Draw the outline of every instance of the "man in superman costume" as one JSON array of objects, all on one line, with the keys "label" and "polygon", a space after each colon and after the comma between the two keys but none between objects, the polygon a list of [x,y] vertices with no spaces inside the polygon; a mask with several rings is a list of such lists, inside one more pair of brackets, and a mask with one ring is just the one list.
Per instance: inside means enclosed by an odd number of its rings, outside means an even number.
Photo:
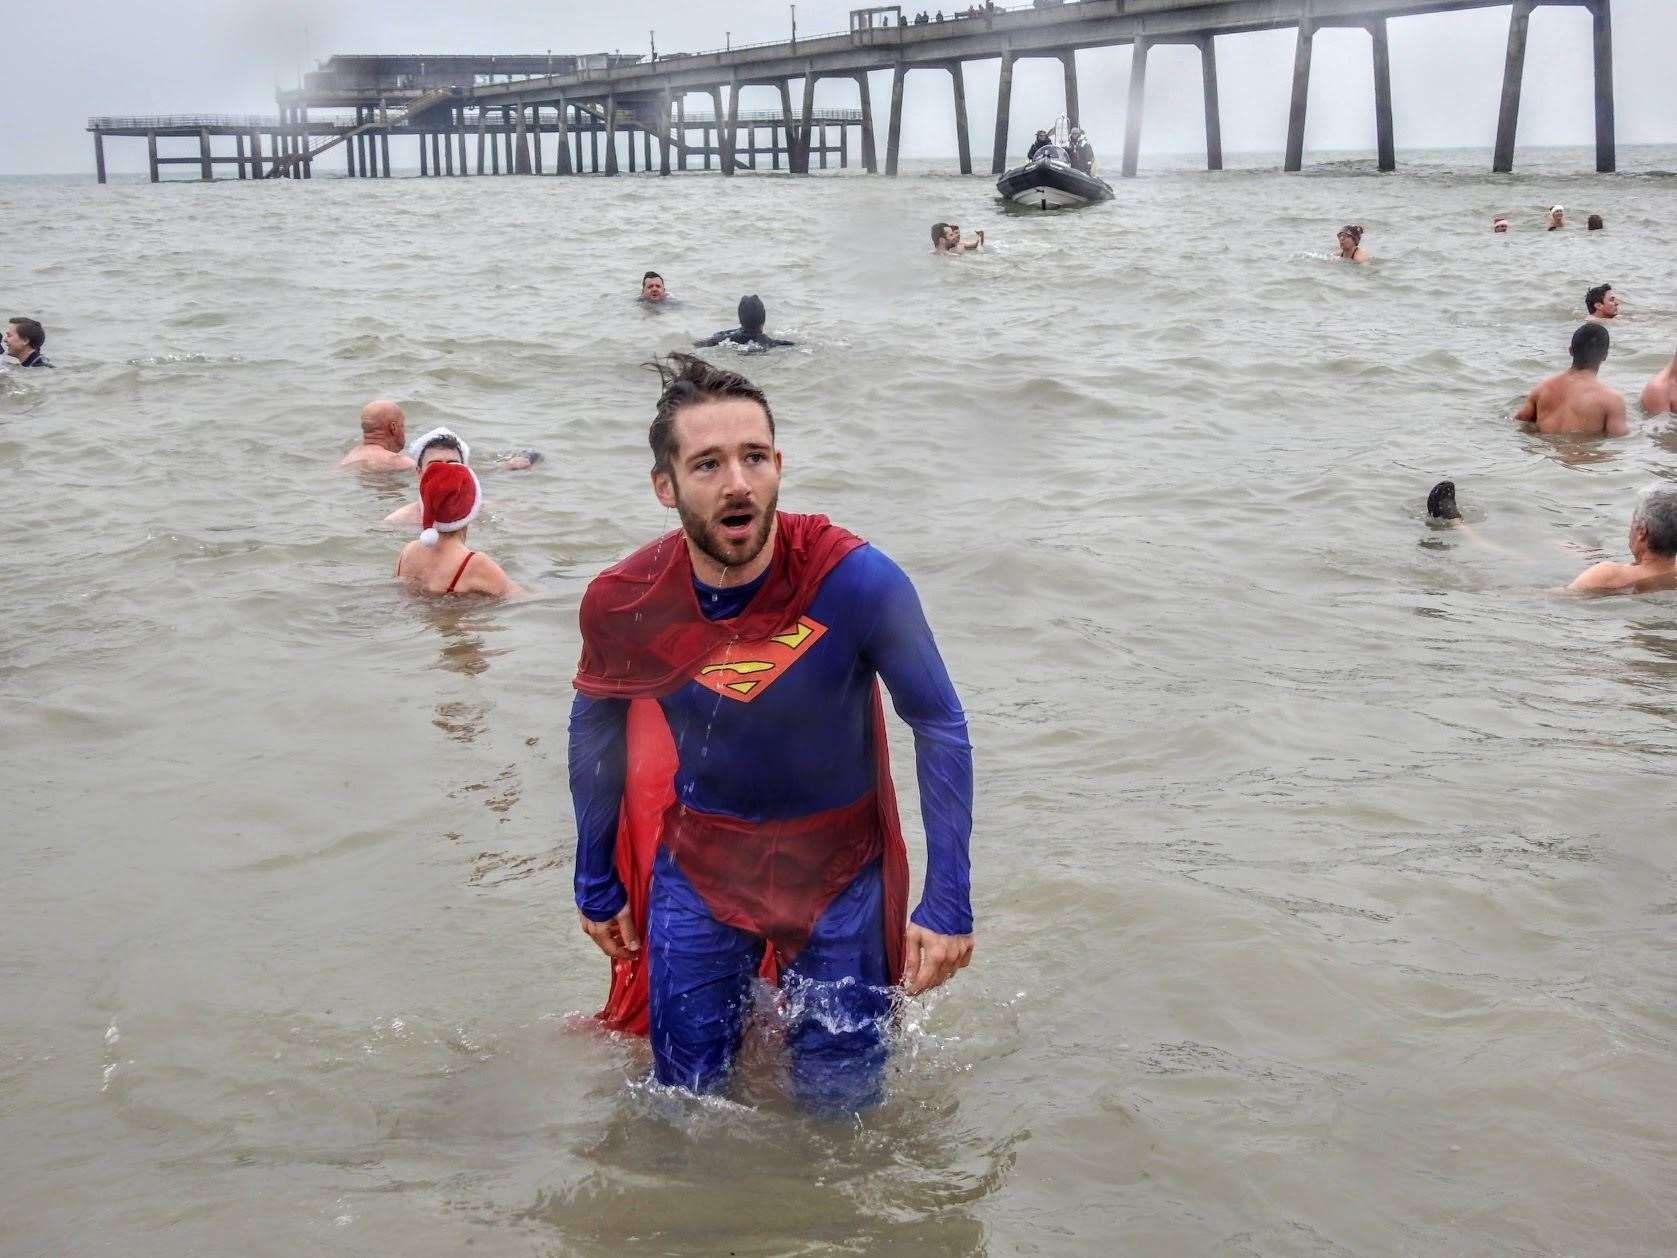
[{"label": "man in superman costume", "polygon": [[[777,512],[781,460],[768,401],[747,379],[682,354],[658,367],[664,387],[649,435],[658,501],[678,510],[682,524],[592,581],[581,606],[582,651],[571,718],[569,768],[578,835],[574,888],[584,930],[612,960],[611,992],[600,1018],[608,1028],[650,1035],[658,1082],[704,1092],[723,1086],[741,1039],[757,973],[782,986],[794,1094],[817,1108],[857,1109],[879,1099],[894,983],[914,995],[944,983],[972,957],[969,875],[972,775],[965,719],[908,577],[883,554],[825,518]],[[887,758],[879,678],[913,732],[929,859],[921,903],[908,915],[908,868]]]}]

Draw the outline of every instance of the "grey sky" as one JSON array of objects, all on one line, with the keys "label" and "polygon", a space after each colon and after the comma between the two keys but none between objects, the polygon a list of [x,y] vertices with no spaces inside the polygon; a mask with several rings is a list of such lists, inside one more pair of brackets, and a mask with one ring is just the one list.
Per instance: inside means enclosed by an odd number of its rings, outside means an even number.
[{"label": "grey sky", "polygon": [[[276,82],[295,83],[302,65],[338,52],[527,52],[646,51],[649,28],[665,53],[719,47],[727,30],[736,43],[784,37],[789,27],[788,5],[720,0],[619,0],[611,5],[511,2],[484,9],[450,0],[300,0],[282,4],[224,0],[14,0],[0,29],[0,173],[91,172],[91,143],[81,127],[95,113],[270,112]],[[1400,148],[1491,145],[1507,26],[1506,7],[1392,22],[1390,31],[1397,140]],[[1614,0],[1614,24],[1619,140],[1625,144],[1677,141],[1676,7],[1667,0]],[[1532,23],[1520,136],[1522,144],[1591,143],[1589,16],[1582,8],[1540,8]],[[1283,145],[1294,36],[1284,31],[1220,39],[1218,53],[1225,148],[1276,152]],[[1326,31],[1316,39],[1307,143],[1313,149],[1371,149],[1374,141],[1369,40],[1361,31]],[[1161,47],[1150,60],[1144,150],[1193,153],[1203,142],[1196,52]],[[1129,49],[1086,51],[1079,58],[1083,121],[1101,151],[1112,154],[1121,142]],[[905,93],[904,154],[913,158],[954,152],[948,75],[911,74]],[[1031,60],[1016,70],[1013,147],[1062,109],[1058,64]],[[996,62],[968,64],[968,101],[976,155],[989,152],[997,76]],[[798,6],[799,30],[807,35],[845,29],[849,0],[806,0]],[[116,142],[108,150],[114,170],[143,170],[144,144]],[[854,87],[834,80],[817,89],[823,103],[852,104]],[[874,81],[882,140],[888,75]],[[760,106],[774,104],[772,92],[760,90]]]}]

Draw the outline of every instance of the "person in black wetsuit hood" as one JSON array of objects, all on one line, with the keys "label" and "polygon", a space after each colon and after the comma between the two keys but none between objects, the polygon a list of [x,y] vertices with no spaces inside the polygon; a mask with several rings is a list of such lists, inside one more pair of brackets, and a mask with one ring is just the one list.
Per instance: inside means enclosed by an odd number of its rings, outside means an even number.
[{"label": "person in black wetsuit hood", "polygon": [[725,341],[766,350],[771,348],[792,346],[794,342],[767,336],[763,329],[766,319],[766,309],[759,296],[753,294],[741,297],[738,309],[739,327],[717,332],[710,337],[694,343],[696,347],[709,347],[718,345]]}]

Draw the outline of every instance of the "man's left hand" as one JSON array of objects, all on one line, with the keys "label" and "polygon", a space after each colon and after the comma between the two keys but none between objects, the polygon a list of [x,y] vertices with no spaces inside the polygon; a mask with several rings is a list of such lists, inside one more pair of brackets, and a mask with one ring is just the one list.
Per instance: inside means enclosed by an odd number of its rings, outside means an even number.
[{"label": "man's left hand", "polygon": [[907,995],[916,996],[942,985],[970,963],[974,947],[974,935],[945,935],[936,933],[910,922],[905,932],[905,963],[902,983]]}]

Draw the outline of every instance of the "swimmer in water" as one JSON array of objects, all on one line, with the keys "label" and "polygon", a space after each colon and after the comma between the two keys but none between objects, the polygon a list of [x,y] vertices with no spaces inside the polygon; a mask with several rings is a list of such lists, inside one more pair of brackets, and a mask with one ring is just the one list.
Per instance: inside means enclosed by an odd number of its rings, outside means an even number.
[{"label": "swimmer in water", "polygon": [[0,334],[0,352],[13,359],[23,368],[51,368],[55,365],[45,358],[41,352],[46,336],[44,326],[35,319],[20,316],[8,320]]},{"label": "swimmer in water", "polygon": [[392,401],[378,400],[367,404],[360,413],[361,443],[342,459],[339,466],[376,471],[398,471],[412,469],[416,462],[402,451],[405,441],[405,417],[400,407]]},{"label": "swimmer in water", "polygon": [[1547,230],[1552,231],[1559,230],[1565,227],[1565,211],[1563,206],[1554,204],[1548,214]]},{"label": "swimmer in water", "polygon": [[937,223],[932,226],[933,252],[942,255],[957,255],[962,253],[980,250],[985,245],[984,231],[977,231],[972,239],[966,241],[961,237],[959,224]]},{"label": "swimmer in water", "polygon": [[[469,464],[470,448],[466,442],[446,427],[438,427],[415,439],[406,453],[415,460],[420,479],[428,467],[437,461]],[[422,503],[414,502],[397,509],[384,518],[384,523],[418,528],[422,517]],[[488,469],[525,470],[544,457],[533,449],[508,458]]]},{"label": "swimmer in water", "polygon": [[1602,215],[1596,213],[1588,216],[1587,223],[1587,230],[1592,232],[1604,229],[1604,221]]},{"label": "swimmer in water", "polygon": [[1585,301],[1588,320],[1592,322],[1603,322],[1616,318],[1620,310],[1619,298],[1614,294],[1610,284],[1602,284],[1587,291]]},{"label": "swimmer in water", "polygon": [[1370,258],[1369,253],[1361,244],[1365,229],[1360,225],[1353,225],[1342,226],[1337,235],[1339,252],[1337,256],[1340,260],[1348,260],[1358,262],[1367,262]]},{"label": "swimmer in water", "polygon": [[766,319],[766,308],[758,295],[747,295],[740,299],[738,310],[739,326],[715,333],[711,337],[694,342],[695,347],[711,347],[726,342],[762,350],[793,346],[795,342],[768,336],[764,331]]},{"label": "swimmer in water", "polygon": [[1677,588],[1677,489],[1659,486],[1644,492],[1633,515],[1628,538],[1632,563],[1601,562],[1591,567],[1574,580],[1567,589],[1582,593],[1639,593]]},{"label": "swimmer in water", "polygon": [[667,298],[667,288],[663,277],[655,271],[646,271],[643,277],[639,299],[642,303],[651,304],[663,304]]},{"label": "swimmer in water", "polygon": [[481,594],[505,597],[522,595],[522,591],[492,559],[466,547],[467,529],[482,507],[482,493],[476,477],[463,462],[443,461],[431,461],[421,477],[422,531],[418,539],[407,543],[399,557],[395,572],[416,594]]},{"label": "swimmer in water", "polygon": [[1460,520],[1461,516],[1456,501],[1456,487],[1454,481],[1446,480],[1435,485],[1429,493],[1427,501],[1427,513],[1430,518],[1438,520]]},{"label": "swimmer in water", "polygon": [[1534,388],[1514,417],[1517,422],[1534,424],[1540,433],[1553,434],[1625,436],[1628,432],[1624,397],[1597,378],[1600,367],[1609,354],[1610,338],[1607,329],[1599,323],[1585,323],[1576,330],[1569,344],[1573,367],[1546,379]]},{"label": "swimmer in water", "polygon": [[1677,353],[1673,359],[1653,377],[1645,387],[1641,396],[1641,404],[1645,414],[1650,417],[1677,412]]},{"label": "swimmer in water", "polygon": [[1509,229],[1509,224],[1507,218],[1498,216],[1493,219],[1492,229],[1494,233],[1501,234],[1506,234]]}]

